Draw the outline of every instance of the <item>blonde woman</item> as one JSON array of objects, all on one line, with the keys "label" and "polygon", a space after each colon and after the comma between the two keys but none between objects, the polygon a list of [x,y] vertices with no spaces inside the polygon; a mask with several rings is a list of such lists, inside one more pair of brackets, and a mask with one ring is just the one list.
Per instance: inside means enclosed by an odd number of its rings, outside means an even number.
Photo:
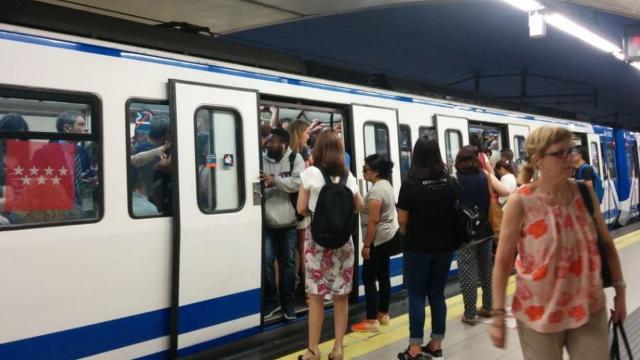
[{"label": "blonde woman", "polygon": [[[597,244],[597,229],[606,245],[605,257],[611,273],[616,293],[611,317],[615,323],[626,318],[625,286],[619,258],[611,236],[607,231],[593,190],[588,186],[595,213],[589,215],[577,183],[569,179],[573,169],[571,154],[571,133],[566,129],[555,127],[541,127],[532,132],[524,145],[529,160],[520,172],[521,187],[509,197],[504,214],[493,274],[493,323],[490,333],[495,347],[505,347],[505,291],[507,279],[510,275],[516,249],[518,253],[515,263],[516,271],[516,290],[512,302],[512,310],[517,321],[519,337],[524,359],[562,359],[565,347],[572,360],[608,359],[608,334],[606,305],[600,269],[601,259]],[[536,182],[530,182],[535,170],[540,171]]]}]

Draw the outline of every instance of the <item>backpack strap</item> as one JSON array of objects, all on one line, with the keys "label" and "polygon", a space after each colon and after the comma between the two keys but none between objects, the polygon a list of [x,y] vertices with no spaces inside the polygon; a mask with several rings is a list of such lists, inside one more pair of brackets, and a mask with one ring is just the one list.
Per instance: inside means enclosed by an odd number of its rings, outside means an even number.
[{"label": "backpack strap", "polygon": [[292,151],[288,158],[290,166],[290,170],[289,172],[291,176],[294,167],[295,157],[296,159],[297,152]]},{"label": "backpack strap", "polygon": [[590,216],[593,216],[594,210],[594,205],[592,201],[592,199],[585,183],[581,180],[576,181],[576,182],[579,188],[583,201],[585,204],[589,212]]},{"label": "backpack strap", "polygon": [[585,165],[589,166],[588,165],[587,163],[584,163],[577,169],[576,174],[576,178],[583,180],[582,178],[584,169],[585,169]]}]

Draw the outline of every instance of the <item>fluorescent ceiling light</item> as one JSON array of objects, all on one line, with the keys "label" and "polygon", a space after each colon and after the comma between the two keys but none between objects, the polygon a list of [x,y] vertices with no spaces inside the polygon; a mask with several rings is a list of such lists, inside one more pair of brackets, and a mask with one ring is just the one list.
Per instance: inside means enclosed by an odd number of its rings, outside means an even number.
[{"label": "fluorescent ceiling light", "polygon": [[529,12],[537,10],[540,10],[545,8],[542,4],[535,0],[501,0],[523,11]]},{"label": "fluorescent ceiling light", "polygon": [[640,70],[640,62],[634,62],[630,63],[630,65],[639,70]]},{"label": "fluorescent ceiling light", "polygon": [[564,16],[557,13],[545,15],[545,20],[548,24],[557,28],[601,50],[605,52],[615,54],[623,50],[618,45],[614,44]]}]

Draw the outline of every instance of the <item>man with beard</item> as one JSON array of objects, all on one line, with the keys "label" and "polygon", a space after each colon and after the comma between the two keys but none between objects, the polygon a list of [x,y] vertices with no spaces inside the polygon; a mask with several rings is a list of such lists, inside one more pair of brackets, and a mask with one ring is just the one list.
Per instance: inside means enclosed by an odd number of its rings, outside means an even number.
[{"label": "man with beard", "polygon": [[[291,200],[291,194],[298,191],[301,183],[300,174],[304,169],[304,162],[300,154],[293,153],[289,147],[289,135],[287,131],[282,129],[272,129],[265,143],[266,151],[263,155],[263,169],[260,173],[260,180],[264,183],[265,213],[265,254],[264,258],[265,276],[265,317],[271,317],[282,309],[286,320],[293,320],[296,316],[294,306],[295,274],[296,270],[295,259],[297,236],[296,224],[297,220],[295,210]],[[277,257],[279,267],[279,293],[276,287],[274,262]]]}]

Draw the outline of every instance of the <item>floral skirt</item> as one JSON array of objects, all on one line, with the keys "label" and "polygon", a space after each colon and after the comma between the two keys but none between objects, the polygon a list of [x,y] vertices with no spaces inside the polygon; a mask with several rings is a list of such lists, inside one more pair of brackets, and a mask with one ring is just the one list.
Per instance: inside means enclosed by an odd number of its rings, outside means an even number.
[{"label": "floral skirt", "polygon": [[352,289],[354,258],[354,245],[351,239],[341,247],[337,249],[331,249],[325,248],[319,245],[312,239],[310,227],[307,230],[307,237],[304,254],[306,291],[310,294],[327,296],[334,295],[345,295],[350,293]]}]

